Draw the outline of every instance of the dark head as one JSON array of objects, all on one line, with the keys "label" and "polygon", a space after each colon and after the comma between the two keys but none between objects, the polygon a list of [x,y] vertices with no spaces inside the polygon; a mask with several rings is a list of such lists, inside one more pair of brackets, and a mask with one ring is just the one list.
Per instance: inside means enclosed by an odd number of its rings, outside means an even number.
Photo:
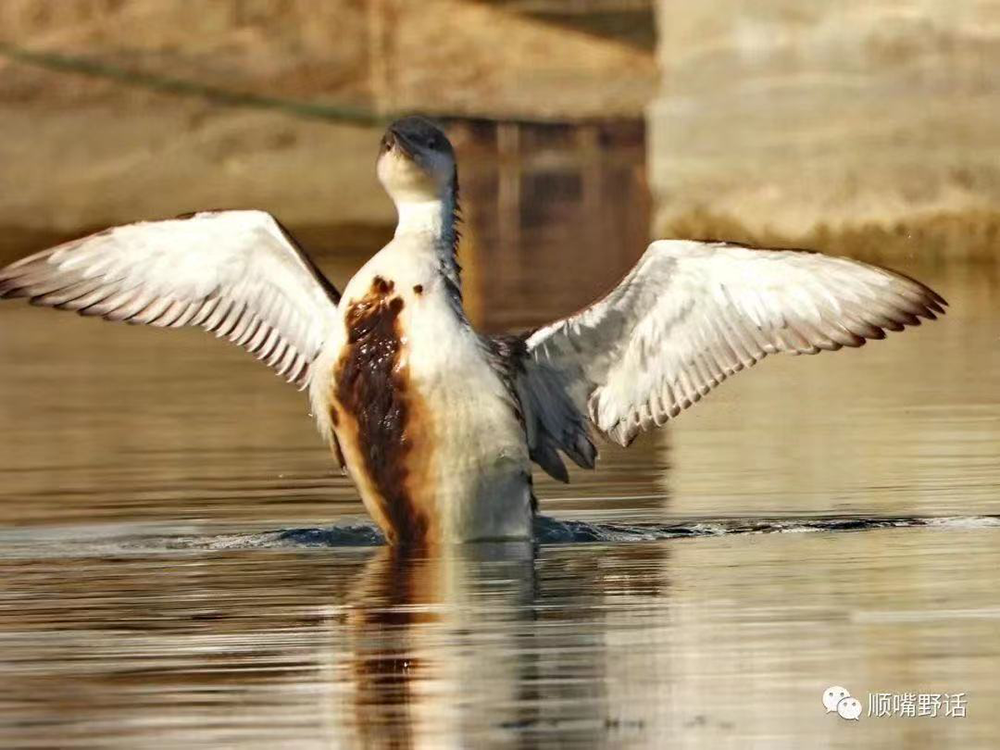
[{"label": "dark head", "polygon": [[381,183],[395,203],[418,202],[441,199],[455,190],[456,168],[454,151],[450,142],[442,130],[427,118],[411,116],[394,121],[388,128],[382,139],[377,165],[377,173]]}]

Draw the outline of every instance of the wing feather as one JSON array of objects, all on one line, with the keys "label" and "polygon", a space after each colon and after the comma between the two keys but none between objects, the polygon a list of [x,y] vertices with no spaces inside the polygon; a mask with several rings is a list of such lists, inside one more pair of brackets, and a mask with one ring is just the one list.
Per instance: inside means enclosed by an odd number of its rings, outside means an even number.
[{"label": "wing feather", "polygon": [[304,388],[311,378],[310,365],[319,353],[340,298],[337,291],[282,226],[269,213],[251,210],[203,212],[167,221],[141,222],[109,229],[24,258],[0,270],[0,297],[28,297],[33,304],[75,311],[84,316],[99,316],[109,320],[163,327],[197,326],[233,341],[266,362],[288,380]]},{"label": "wing feather", "polygon": [[[942,314],[947,303],[930,288],[904,275],[856,261],[800,251],[761,250],[731,244],[684,241],[654,241],[632,271],[610,294],[577,314],[537,330],[526,338],[527,360],[519,387],[529,395],[558,381],[581,413],[588,414],[596,429],[625,446],[641,431],[664,424],[698,401],[726,379],[773,353],[812,354],[820,351],[862,346],[867,340],[884,338],[886,329],[896,331]],[[546,423],[543,414],[537,440],[567,441],[562,425]]]}]

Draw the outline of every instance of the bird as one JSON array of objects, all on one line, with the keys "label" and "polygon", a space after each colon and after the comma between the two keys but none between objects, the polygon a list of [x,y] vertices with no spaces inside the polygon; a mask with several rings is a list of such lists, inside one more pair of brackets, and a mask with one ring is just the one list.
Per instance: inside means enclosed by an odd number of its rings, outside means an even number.
[{"label": "bird", "polygon": [[0,298],[28,297],[32,303],[110,320],[168,328],[201,327],[244,348],[308,394],[319,431],[389,543],[410,546],[532,537],[537,502],[532,481],[533,462],[558,481],[569,481],[563,457],[588,470],[596,466],[598,437],[626,447],[641,433],[671,421],[727,379],[774,353],[806,354],[857,346],[945,313],[946,301],[929,287],[901,273],[855,260],[808,251],[757,248],[726,241],[653,240],[628,274],[610,292],[581,311],[526,332],[491,336],[476,331],[464,310],[458,250],[459,194],[456,152],[441,126],[424,117],[409,116],[393,121],[380,140],[376,174],[399,216],[392,240],[367,260],[340,293],[279,221],[264,210],[207,211],[113,227],[31,255],[0,270]]}]

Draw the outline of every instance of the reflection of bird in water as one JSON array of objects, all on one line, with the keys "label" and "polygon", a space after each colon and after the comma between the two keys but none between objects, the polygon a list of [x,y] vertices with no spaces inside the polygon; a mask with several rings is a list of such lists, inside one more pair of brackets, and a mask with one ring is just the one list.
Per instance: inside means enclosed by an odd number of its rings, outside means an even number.
[{"label": "reflection of bird in water", "polygon": [[532,719],[539,697],[522,694],[533,681],[533,659],[522,641],[526,631],[521,625],[534,617],[534,548],[528,540],[452,546],[446,554],[430,554],[419,545],[396,545],[377,548],[346,596],[347,614],[340,633],[347,641],[336,645],[331,651],[347,655],[346,670],[332,679],[351,687],[350,713],[335,723],[357,733],[364,747],[469,747],[466,731],[480,730],[469,717],[487,715],[492,726],[503,723],[514,725]]},{"label": "reflection of bird in water", "polygon": [[[656,722],[659,711],[633,699],[645,689],[643,681],[630,680],[636,665],[624,666],[632,658],[642,660],[648,632],[638,640],[605,637],[628,621],[627,630],[650,618],[662,629],[671,604],[669,546],[660,544],[625,544],[602,546],[599,554],[584,553],[575,545],[550,545],[539,559],[530,540],[455,545],[429,550],[418,545],[386,545],[375,550],[343,596],[342,615],[331,626],[329,683],[338,686],[329,724],[348,745],[354,733],[363,747],[477,747],[515,738],[556,737],[562,745],[590,744],[595,731],[609,733],[612,738],[630,737],[643,722]],[[643,570],[642,576],[619,575],[624,570]]]},{"label": "reflection of bird in water", "polygon": [[522,336],[485,337],[474,331],[463,310],[456,251],[457,173],[453,149],[443,132],[425,119],[412,117],[392,123],[382,140],[376,171],[399,211],[395,237],[355,274],[341,296],[273,217],[261,211],[204,212],[172,220],[124,225],[45,251],[0,270],[0,294],[107,319],[162,326],[198,325],[243,346],[310,394],[321,431],[357,485],[365,506],[392,542],[529,537],[533,512],[531,460],[560,480],[568,478],[559,452],[590,469],[596,459],[592,430],[626,446],[641,431],[666,423],[730,376],[774,352],[811,353],[860,344],[943,312],[944,300],[918,281],[858,262],[797,251],[765,251],[723,243],[664,241],[652,243],[634,269],[606,296],[581,312]]}]

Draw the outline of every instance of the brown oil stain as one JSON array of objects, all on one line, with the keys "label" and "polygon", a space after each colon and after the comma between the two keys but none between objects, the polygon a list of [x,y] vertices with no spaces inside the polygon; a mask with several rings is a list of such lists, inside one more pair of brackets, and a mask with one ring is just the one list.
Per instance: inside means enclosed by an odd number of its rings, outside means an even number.
[{"label": "brown oil stain", "polygon": [[404,544],[433,540],[439,535],[434,513],[432,493],[428,492],[426,479],[431,456],[426,412],[419,397],[414,391],[406,362],[405,341],[400,322],[404,299],[394,294],[395,284],[376,275],[365,297],[351,301],[346,313],[347,341],[335,370],[334,401],[343,413],[334,418],[340,434],[351,433],[346,441],[359,489],[376,503],[370,510],[391,543]]},{"label": "brown oil stain", "polygon": [[332,455],[338,466],[343,471],[346,464],[344,456],[336,430],[338,424],[339,416],[336,407],[331,407],[330,412],[331,421],[334,427],[334,429],[331,434],[330,446]]}]

